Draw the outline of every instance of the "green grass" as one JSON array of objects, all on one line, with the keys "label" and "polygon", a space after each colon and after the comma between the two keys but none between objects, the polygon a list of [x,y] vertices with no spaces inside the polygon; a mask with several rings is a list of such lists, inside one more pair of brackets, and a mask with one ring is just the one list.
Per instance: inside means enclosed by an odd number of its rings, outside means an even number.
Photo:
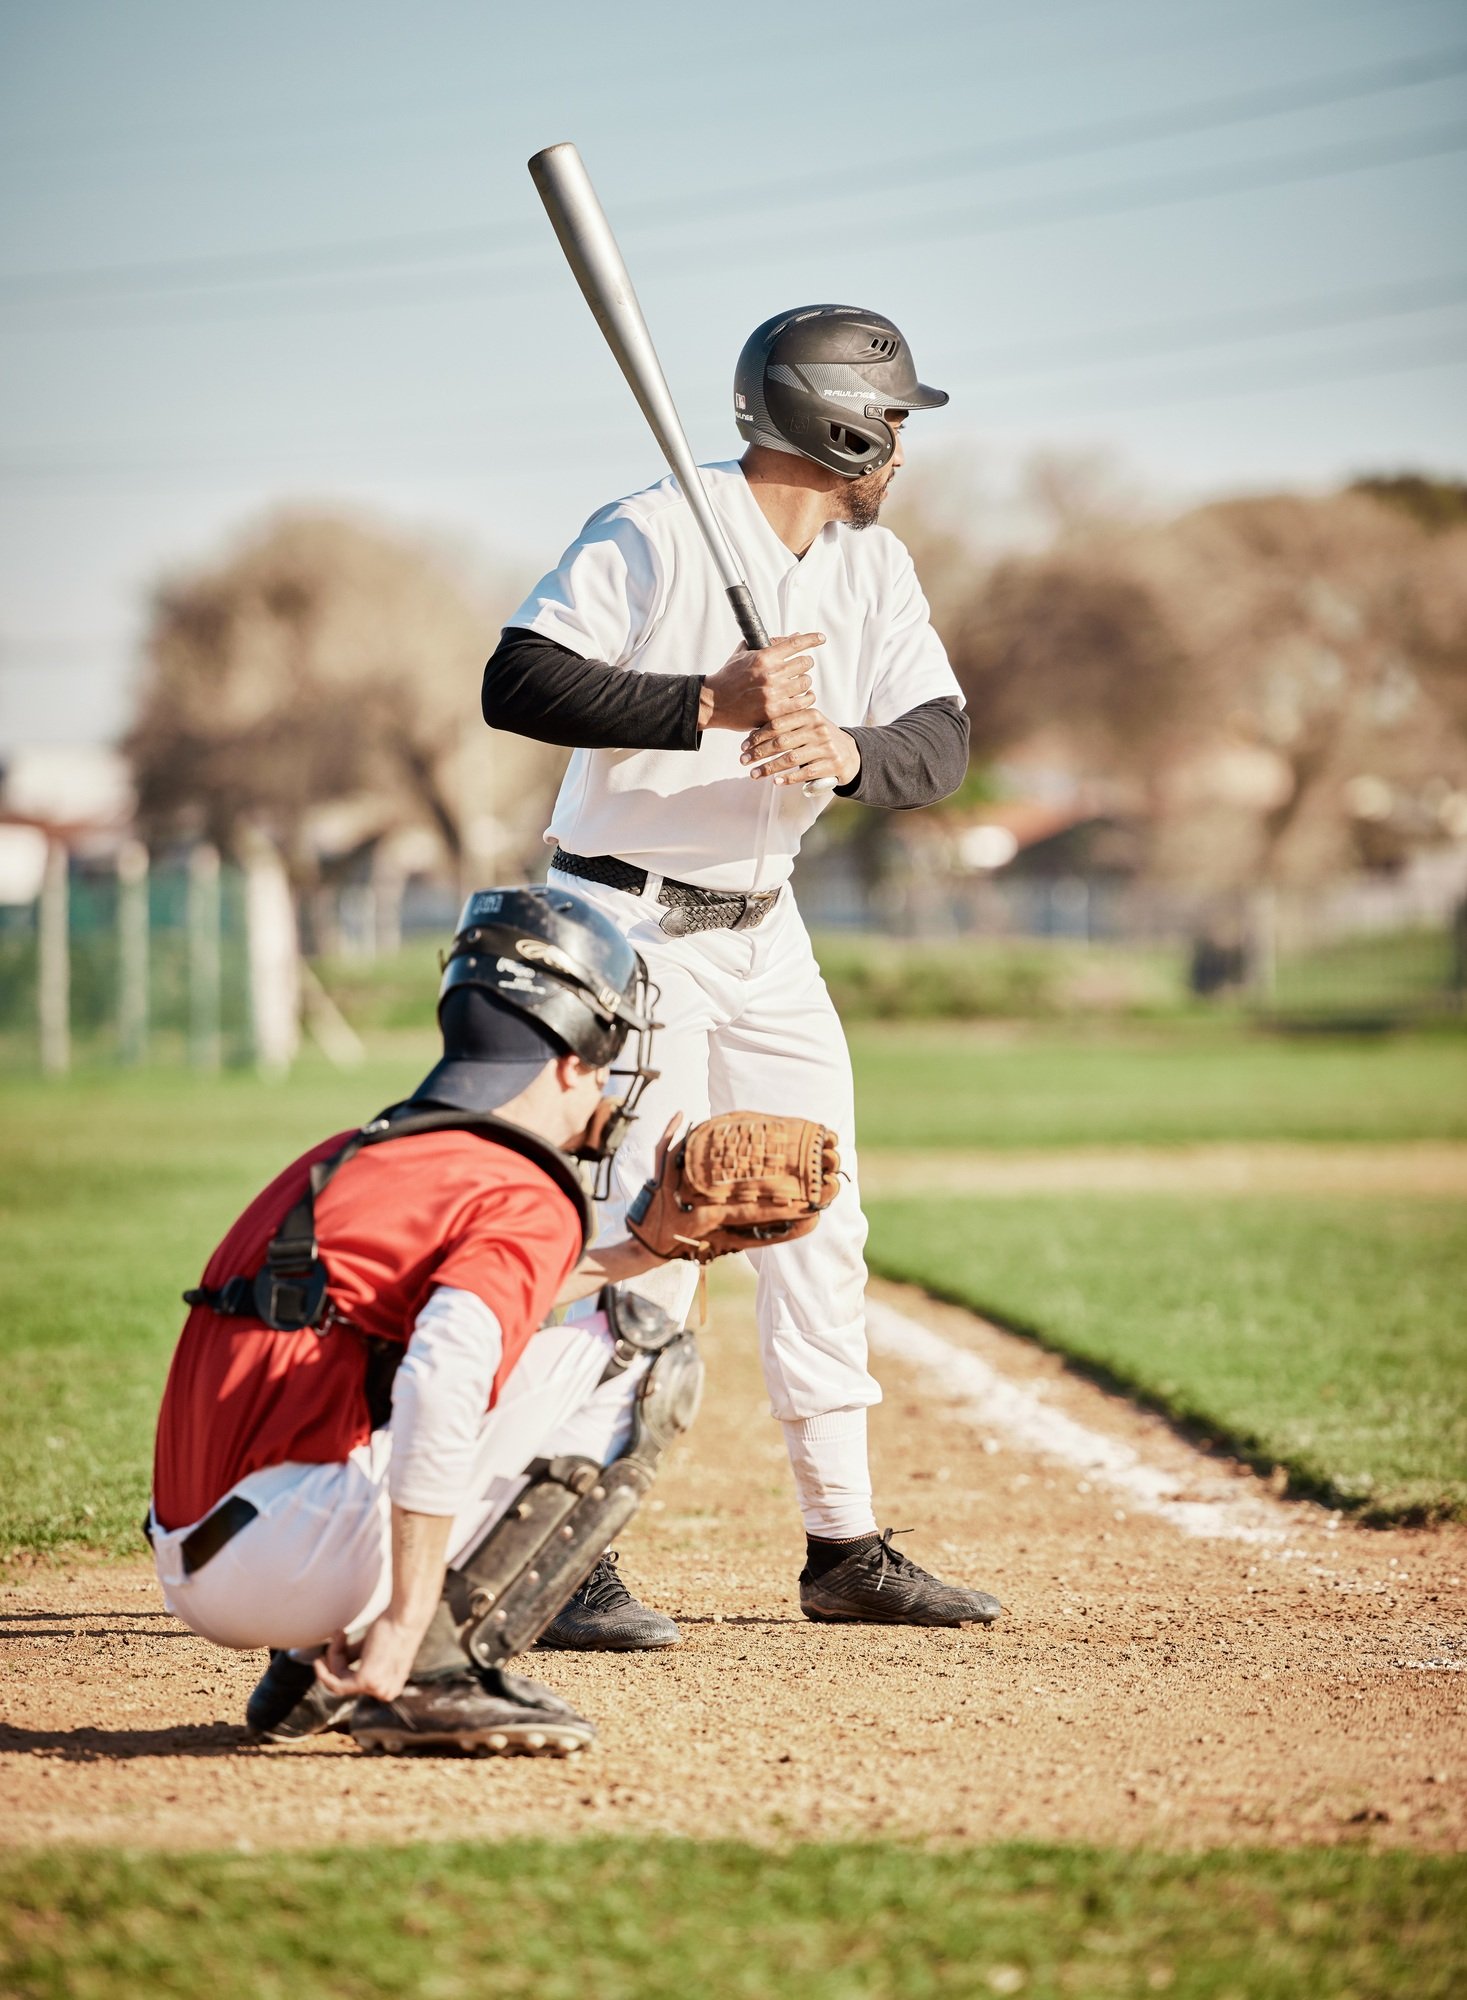
[{"label": "green grass", "polygon": [[1057,939],[903,940],[832,931],[815,938],[817,957],[844,1021],[1003,1020],[1175,1014],[1193,1005],[1186,989],[1186,952],[1177,945],[1139,946]]},{"label": "green grass", "polygon": [[1269,1010],[1324,1018],[1341,1013],[1394,1015],[1449,1005],[1456,972],[1453,941],[1444,925],[1434,929],[1350,937],[1315,946],[1308,951],[1280,957]]},{"label": "green grass", "polygon": [[[1172,1014],[1191,1006],[1185,987],[1185,950],[1176,946],[1087,945],[1067,940],[1025,939],[903,941],[848,932],[827,932],[816,938],[816,949],[827,983],[845,1020],[952,1020]],[[433,1025],[435,989],[433,946],[415,942],[392,956],[375,960],[337,958],[319,962],[317,972],[337,1003],[360,1031]]]},{"label": "green grass", "polygon": [[250,1196],[297,1153],[331,1131],[353,1125],[412,1087],[430,1060],[425,1049],[345,1075],[306,1063],[289,1085],[264,1085],[244,1074],[198,1080],[181,1071],[6,1085],[0,1096],[0,1322],[5,1334],[5,1383],[0,1408],[0,1560],[18,1549],[54,1552],[77,1546],[132,1557],[143,1549],[138,1527],[148,1491],[153,1423],[166,1369],[183,1316],[179,1293],[197,1280],[209,1251]]},{"label": "green grass", "polygon": [[[1188,947],[1183,943],[1131,944],[1058,938],[993,937],[911,940],[836,929],[816,935],[816,950],[829,988],[846,1022],[1125,1019],[1189,1017],[1202,1022],[1228,1018],[1237,998],[1201,1003],[1188,991]],[[1451,1012],[1454,968],[1452,939],[1440,928],[1347,938],[1280,955],[1267,1012],[1320,1019],[1359,1016],[1391,1018]],[[436,941],[421,939],[385,959],[337,958],[318,962],[317,973],[361,1032],[433,1025]]]},{"label": "green grass", "polygon": [[871,1203],[871,1261],[876,1268],[1016,1325],[1257,1461],[1286,1465],[1296,1486],[1385,1520],[1467,1514],[1467,1216],[1456,1202],[1214,1198],[1086,1194],[1009,1199],[882,1200]]},{"label": "green grass", "polygon": [[280,1856],[139,1856],[70,1850],[0,1860],[0,1986],[19,2000],[207,1993],[221,2000],[293,2000],[299,1994],[357,2000],[688,2000],[776,2000],[927,2000],[1021,1992],[1027,2000],[1075,2000],[1165,1992],[1175,2000],[1447,2000],[1467,1977],[1461,1918],[1467,1871],[1461,1859],[1357,1850],[1219,1853],[1201,1857],[1018,1845],[955,1853],[885,1845],[807,1846],[782,1854],[732,1843],[593,1842],[362,1848]]},{"label": "green grass", "polygon": [[1467,1037],[1451,1030],[1350,1039],[1274,1037],[1241,1025],[1176,1023],[1147,1030],[969,1029],[953,1025],[856,1026],[850,1037],[857,1075],[859,1134],[863,1147],[1013,1148],[1094,1145],[1171,1145],[1210,1141],[1283,1140],[1326,1142],[1467,1138]]},{"label": "green grass", "polygon": [[[288,1085],[265,1085],[246,1073],[200,1078],[179,1070],[79,1073],[63,1084],[11,1079],[0,1086],[0,1324],[5,1330],[6,1388],[0,1404],[0,1558],[13,1551],[138,1553],[156,1404],[181,1316],[179,1296],[242,1204],[290,1157],[329,1131],[351,1125],[411,1087],[433,1057],[429,1036],[384,1037],[366,1069],[344,1075],[307,1060]],[[861,1028],[854,1036],[866,1145],[1016,1147],[1102,1142],[1134,1144],[1245,1137],[1347,1139],[1467,1136],[1467,1040],[1448,1034],[1346,1044],[1275,1041],[1235,1031],[1182,1026],[1064,1038],[1055,1030],[993,1036],[951,1028]],[[1081,1337],[1051,1315],[1054,1289],[1037,1286],[1050,1212],[1037,1200],[994,1215],[984,1247],[1026,1230],[1004,1298],[991,1289],[992,1261],[961,1276],[981,1303],[1033,1320],[1058,1342]],[[1329,1291],[1304,1256],[1279,1272],[1269,1327],[1308,1317]],[[1153,1209],[1137,1202],[1115,1209],[1100,1238],[1128,1229],[1149,1249]],[[1397,1259],[1377,1291],[1414,1299],[1411,1254]],[[1446,1325],[1461,1319],[1430,1267],[1420,1276]],[[1388,1472],[1385,1460],[1334,1457],[1332,1476]],[[1328,1326],[1317,1337],[1320,1373],[1339,1387],[1351,1379],[1328,1354]],[[1227,1411],[1208,1414],[1246,1429],[1247,1377]],[[1333,1321],[1336,1354],[1354,1326],[1348,1312]],[[1136,1378],[1156,1392],[1158,1371],[1138,1361]],[[1130,1291],[1119,1281],[1116,1319],[1129,1318]]]}]

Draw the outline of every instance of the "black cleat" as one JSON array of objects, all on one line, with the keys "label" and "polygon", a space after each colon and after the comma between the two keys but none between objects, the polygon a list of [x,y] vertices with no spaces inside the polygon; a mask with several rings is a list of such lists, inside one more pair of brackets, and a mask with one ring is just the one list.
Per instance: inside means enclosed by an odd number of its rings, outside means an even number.
[{"label": "black cleat", "polygon": [[333,1730],[346,1729],[356,1698],[334,1696],[317,1680],[313,1665],[295,1660],[287,1651],[272,1650],[269,1664],[249,1699],[246,1711],[247,1727],[257,1740],[274,1743],[292,1743]]},{"label": "black cleat", "polygon": [[550,1649],[624,1651],[668,1648],[682,1643],[681,1631],[672,1619],[639,1603],[620,1578],[617,1553],[609,1550],[540,1638],[539,1645]]},{"label": "black cleat", "polygon": [[805,1569],[799,1579],[801,1609],[806,1618],[816,1621],[846,1621],[925,1626],[950,1626],[993,1622],[1002,1611],[999,1601],[985,1592],[948,1585],[890,1546],[894,1530],[887,1529],[877,1543],[866,1546],[818,1578]]},{"label": "black cleat", "polygon": [[472,1755],[565,1756],[584,1749],[595,1739],[595,1727],[549,1689],[532,1680],[496,1668],[470,1670],[409,1685],[391,1703],[364,1696],[357,1699],[350,1726],[352,1737],[365,1750],[400,1754],[441,1749]]}]

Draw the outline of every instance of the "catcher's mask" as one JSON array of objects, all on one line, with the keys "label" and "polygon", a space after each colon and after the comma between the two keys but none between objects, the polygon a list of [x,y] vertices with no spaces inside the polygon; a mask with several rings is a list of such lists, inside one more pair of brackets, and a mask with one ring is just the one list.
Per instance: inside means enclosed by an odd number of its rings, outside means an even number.
[{"label": "catcher's mask", "polygon": [[[443,958],[437,1011],[445,1042],[444,1056],[414,1096],[486,1111],[510,1099],[554,1055],[568,1050],[593,1067],[610,1066],[613,1086],[592,1116],[576,1157],[596,1165],[594,1196],[603,1200],[609,1189],[610,1162],[631,1121],[640,1095],[657,1072],[650,1063],[656,993],[640,956],[602,912],[572,890],[546,885],[478,891],[466,900],[451,948]],[[495,1104],[465,1101],[482,1095],[498,1092]]]},{"label": "catcher's mask", "polygon": [[949,402],[948,394],[919,382],[906,341],[891,319],[860,307],[824,304],[783,312],[766,321],[748,339],[736,365],[734,389],[735,420],[745,441],[808,458],[848,478],[860,478],[884,467],[894,455],[895,435],[889,414],[938,408]]}]

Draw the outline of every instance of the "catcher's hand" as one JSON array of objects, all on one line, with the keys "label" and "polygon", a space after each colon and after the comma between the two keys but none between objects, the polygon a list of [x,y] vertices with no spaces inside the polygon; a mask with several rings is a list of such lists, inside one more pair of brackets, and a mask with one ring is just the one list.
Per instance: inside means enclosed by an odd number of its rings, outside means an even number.
[{"label": "catcher's hand", "polygon": [[835,1133],[821,1124],[784,1115],[737,1111],[713,1116],[661,1150],[656,1169],[627,1210],[629,1233],[659,1257],[706,1263],[726,1254],[790,1240],[809,1233],[837,1192],[839,1160]]}]

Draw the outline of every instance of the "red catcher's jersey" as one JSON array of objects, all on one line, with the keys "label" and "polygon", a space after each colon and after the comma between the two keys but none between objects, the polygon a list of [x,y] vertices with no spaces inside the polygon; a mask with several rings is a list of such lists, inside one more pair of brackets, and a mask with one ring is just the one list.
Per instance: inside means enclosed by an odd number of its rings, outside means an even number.
[{"label": "red catcher's jersey", "polygon": [[[498,1318],[504,1340],[491,1405],[582,1251],[581,1223],[570,1197],[532,1160],[473,1133],[449,1130],[392,1140],[363,1150],[340,1170],[315,1202],[316,1234],[336,1309],[361,1333],[407,1344],[419,1312],[435,1286],[449,1286],[475,1293]],[[259,1321],[194,1307],[186,1321],[169,1372],[156,1436],[153,1495],[156,1518],[168,1530],[199,1520],[246,1473],[288,1461],[339,1462],[371,1434],[364,1389],[366,1347],[350,1327],[277,1333]],[[242,1214],[210,1258],[202,1280],[210,1288],[259,1269],[273,1234],[306,1188],[310,1165],[337,1152],[351,1135],[342,1132],[293,1162]]]}]

